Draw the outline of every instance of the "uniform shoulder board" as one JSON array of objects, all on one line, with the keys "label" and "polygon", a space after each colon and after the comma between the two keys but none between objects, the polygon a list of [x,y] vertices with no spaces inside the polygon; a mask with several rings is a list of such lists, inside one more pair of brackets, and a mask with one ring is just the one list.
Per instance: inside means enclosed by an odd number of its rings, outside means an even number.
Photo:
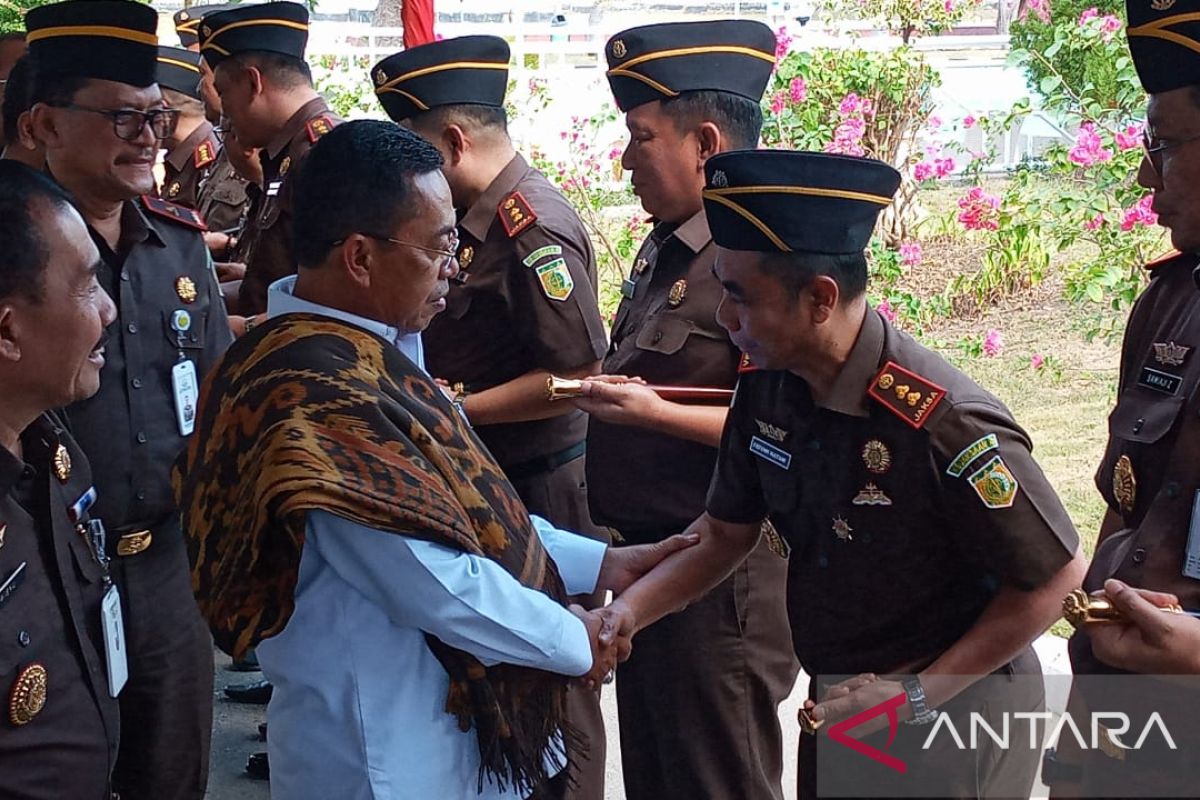
[{"label": "uniform shoulder board", "polygon": [[537,215],[519,191],[514,191],[502,200],[498,209],[499,216],[509,238],[514,238],[537,220]]},{"label": "uniform shoulder board", "polygon": [[1149,271],[1161,266],[1178,258],[1184,254],[1177,250],[1172,250],[1166,254],[1146,264],[1144,268]]},{"label": "uniform shoulder board", "polygon": [[737,370],[738,374],[743,374],[756,371],[759,369],[752,361],[750,357],[747,353],[742,353]]},{"label": "uniform shoulder board", "polygon": [[334,126],[332,119],[326,116],[320,116],[309,120],[306,124],[306,131],[311,144],[315,144],[322,137],[330,132]]},{"label": "uniform shoulder board", "polygon": [[143,195],[141,199],[146,209],[153,214],[182,224],[205,233],[208,229],[202,217],[194,210],[148,195]]},{"label": "uniform shoulder board", "polygon": [[201,143],[196,148],[193,155],[194,166],[198,169],[203,168],[216,161],[217,157],[217,148],[213,140],[209,139]]},{"label": "uniform shoulder board", "polygon": [[945,389],[898,365],[890,360],[872,381],[868,394],[915,429],[922,428],[933,411],[946,395]]}]

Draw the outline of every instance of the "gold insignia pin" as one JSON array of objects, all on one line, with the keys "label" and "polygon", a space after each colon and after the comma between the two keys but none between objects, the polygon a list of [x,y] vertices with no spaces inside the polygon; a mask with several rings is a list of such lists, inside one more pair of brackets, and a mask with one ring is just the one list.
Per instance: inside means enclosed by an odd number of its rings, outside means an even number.
[{"label": "gold insignia pin", "polygon": [[845,519],[838,515],[833,521],[832,528],[833,532],[839,540],[844,541],[852,540],[852,533],[853,529]]},{"label": "gold insignia pin", "polygon": [[871,472],[877,474],[884,474],[891,468],[892,458],[888,448],[881,440],[873,439],[865,443],[861,452],[861,457],[867,469]]},{"label": "gold insignia pin", "polygon": [[764,519],[760,526],[760,532],[770,551],[782,558],[787,558],[789,554],[789,548],[787,544],[783,539],[769,519]]},{"label": "gold insignia pin", "polygon": [[612,44],[611,50],[614,57],[619,59],[624,58],[627,53],[627,48],[622,39],[616,39]]},{"label": "gold insignia pin", "polygon": [[1179,345],[1172,341],[1153,343],[1154,355],[1155,360],[1160,364],[1167,366],[1179,366],[1183,364],[1192,347]]},{"label": "gold insignia pin", "polygon": [[1152,0],[1151,5],[1153,10],[1162,12],[1170,10],[1175,4],[1176,0]]},{"label": "gold insignia pin", "polygon": [[32,663],[20,671],[10,690],[8,709],[9,721],[15,726],[24,726],[33,720],[44,708],[47,694],[48,676],[45,667],[39,663]]},{"label": "gold insignia pin", "polygon": [[387,75],[383,69],[378,69],[374,74],[374,78],[376,85],[383,85],[387,80]]},{"label": "gold insignia pin", "polygon": [[911,407],[915,407],[922,397],[921,393],[917,392],[909,392],[906,396],[906,400],[907,404]]},{"label": "gold insignia pin", "polygon": [[889,497],[872,482],[868,482],[858,493],[852,501],[852,505],[861,506],[869,505],[874,506],[891,506],[892,502]]},{"label": "gold insignia pin", "polygon": [[198,296],[197,288],[195,282],[188,276],[184,275],[177,278],[175,284],[175,289],[178,297],[185,303],[189,304],[195,302]]},{"label": "gold insignia pin", "polygon": [[640,275],[647,267],[649,263],[647,258],[637,258],[633,267],[633,271],[635,275]]},{"label": "gold insignia pin", "polygon": [[290,156],[285,156],[280,165],[279,172],[280,177],[286,175],[290,168],[291,162]]},{"label": "gold insignia pin", "polygon": [[715,170],[712,176],[711,183],[714,188],[726,188],[728,185],[728,179],[726,173],[722,170]]},{"label": "gold insignia pin", "polygon": [[896,385],[894,389],[897,399],[904,400],[910,390],[910,385],[905,384]]},{"label": "gold insignia pin", "polygon": [[788,435],[788,431],[769,423],[756,419],[755,421],[760,433],[767,438],[779,443],[782,443]]},{"label": "gold insignia pin", "polygon": [[894,384],[894,377],[890,374],[884,374],[879,377],[878,382],[878,387],[882,390],[889,390]]},{"label": "gold insignia pin", "polygon": [[202,35],[206,38],[210,37],[212,32],[210,27],[207,25],[202,25],[200,29]]},{"label": "gold insignia pin", "polygon": [[1112,481],[1112,488],[1114,496],[1124,513],[1132,513],[1136,500],[1136,478],[1131,460],[1127,455],[1121,455],[1114,466]]},{"label": "gold insignia pin", "polygon": [[687,283],[686,279],[678,279],[671,287],[669,291],[667,303],[670,308],[677,308],[683,303],[686,298],[687,292]]},{"label": "gold insignia pin", "polygon": [[168,195],[173,198],[177,196],[181,190],[181,186],[179,182],[175,181],[169,186],[168,191]]},{"label": "gold insignia pin", "polygon": [[180,21],[186,21],[190,19],[188,12],[185,10],[179,12],[179,17]]},{"label": "gold insignia pin", "polygon": [[67,481],[70,476],[72,468],[72,464],[69,452],[64,445],[59,444],[56,449],[53,458],[53,469],[56,476],[61,482]]},{"label": "gold insignia pin", "polygon": [[467,245],[459,250],[457,257],[460,268],[465,270],[469,267],[473,260],[474,253],[473,246]]}]

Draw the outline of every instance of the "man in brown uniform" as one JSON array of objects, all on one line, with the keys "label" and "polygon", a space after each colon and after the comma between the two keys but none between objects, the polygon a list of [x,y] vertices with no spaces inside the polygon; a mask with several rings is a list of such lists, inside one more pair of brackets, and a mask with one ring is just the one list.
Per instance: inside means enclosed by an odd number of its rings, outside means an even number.
[{"label": "man in brown uniform", "polygon": [[62,189],[23,164],[0,161],[0,340],[0,466],[0,691],[7,701],[0,727],[0,796],[45,800],[108,800],[119,727],[117,703],[105,677],[106,664],[100,605],[112,589],[100,550],[93,549],[104,534],[87,513],[96,496],[85,456],[49,409],[84,399],[97,391],[103,359],[104,329],[116,318],[114,304],[97,282],[99,256],[79,215]]},{"label": "man in brown uniform", "polygon": [[[568,403],[550,403],[545,389],[548,376],[583,377],[596,372],[608,344],[597,303],[597,277],[592,247],[583,223],[559,191],[515,151],[508,135],[504,99],[508,82],[509,46],[498,36],[468,36],[411,48],[381,61],[371,72],[379,100],[390,116],[434,144],[444,156],[444,170],[458,215],[458,273],[451,283],[445,309],[422,334],[427,370],[450,385],[455,401],[502,468],[530,512],[562,528],[607,541],[589,516],[585,478],[586,415]],[[603,798],[605,750],[603,722],[595,693],[572,689],[570,721],[587,735],[590,749],[578,775],[579,798]]]},{"label": "man in brown uniform", "polygon": [[105,520],[114,577],[121,590],[128,638],[129,680],[121,694],[122,737],[113,784],[125,800],[201,798],[205,790],[211,729],[213,665],[211,640],[191,594],[189,569],[169,477],[170,468],[191,433],[200,379],[232,339],[196,213],[153,197],[153,165],[158,144],[170,134],[177,112],[165,107],[155,81],[157,16],[150,7],[125,0],[78,0],[33,8],[26,17],[36,75],[32,129],[46,147],[48,170],[76,199],[103,261],[99,280],[117,304],[118,322],[111,329],[99,393],[66,409],[67,420],[85,453],[98,465],[96,514]]},{"label": "man in brown uniform", "polygon": [[[1095,479],[1108,507],[1084,586],[1089,591],[1103,590],[1108,579],[1118,579],[1111,589],[1119,594],[1129,585],[1174,595],[1185,609],[1200,609],[1200,572],[1195,565],[1200,551],[1200,521],[1193,502],[1200,487],[1200,424],[1197,389],[1200,384],[1200,296],[1194,282],[1200,248],[1200,159],[1195,142],[1200,130],[1200,31],[1193,19],[1200,6],[1195,0],[1168,4],[1127,3],[1129,45],[1142,85],[1149,94],[1145,155],[1137,176],[1139,184],[1154,192],[1154,208],[1178,252],[1148,266],[1151,281],[1131,311],[1122,351],[1117,403],[1109,417],[1109,441]],[[1138,672],[1178,672],[1199,654],[1171,654],[1194,645],[1196,638],[1170,638],[1174,630],[1146,632],[1131,626],[1087,627],[1071,638],[1069,655],[1077,677],[1071,711],[1109,710],[1114,700],[1106,680],[1092,677],[1127,670]],[[1090,749],[1083,753],[1069,737],[1061,737],[1057,754],[1049,754],[1044,772],[1056,796],[1111,796],[1111,787],[1139,784],[1148,796],[1195,795],[1196,770],[1171,770],[1138,756],[1117,760],[1111,750]],[[1192,720],[1200,695],[1192,688],[1173,700],[1187,719],[1166,719],[1178,736],[1189,736],[1186,760],[1193,764],[1199,728]],[[1194,620],[1160,620],[1163,626],[1197,626]]]},{"label": "man in brown uniform", "polygon": [[159,194],[162,198],[191,209],[197,209],[200,186],[217,162],[220,145],[212,124],[205,118],[205,108],[200,98],[199,90],[201,57],[197,54],[180,48],[158,46],[157,80],[167,106],[181,111],[175,131],[165,142],[167,150],[164,160],[164,179]]},{"label": "man in brown uniform", "polygon": [[[722,580],[755,545],[766,517],[792,547],[787,594],[795,651],[812,680],[811,699],[825,698],[810,712],[818,722],[838,722],[887,701],[903,703],[892,712],[919,725],[937,718],[934,709],[957,715],[981,711],[994,728],[1002,711],[1036,711],[1042,701],[1040,666],[1029,644],[1059,616],[1063,595],[1076,586],[1085,566],[1071,521],[1030,454],[1030,441],[1001,403],[953,367],[890,325],[865,302],[867,267],[863,253],[880,210],[889,204],[901,176],[882,162],[816,153],[749,151],[718,155],[706,162],[705,208],[719,251],[714,270],[724,289],[717,319],[757,367],[741,374],[704,513],[691,527],[702,535],[694,554],[678,554],[618,598],[611,611],[646,625]],[[1038,763],[1036,750],[976,753],[949,759],[943,748],[921,749],[930,729],[903,725],[888,750],[887,732],[864,738],[865,725],[852,736],[908,761],[904,776],[823,735],[801,737],[799,797],[815,798],[818,782],[862,781],[928,796],[965,797],[1027,795]],[[835,675],[859,676],[826,695]],[[875,678],[885,672],[912,675],[901,680]],[[1003,677],[975,684],[994,671]]]},{"label": "man in brown uniform", "polygon": [[308,36],[308,11],[304,5],[288,2],[270,2],[205,15],[200,26],[200,51],[214,72],[214,86],[221,99],[223,112],[244,147],[260,148],[263,184],[250,190],[252,198],[246,225],[232,258],[246,266],[236,305],[240,315],[250,318],[265,312],[268,286],[277,279],[296,273],[292,247],[292,218],[289,173],[298,167],[309,149],[339,121],[313,87],[311,73],[303,58]]},{"label": "man in brown uniform", "polygon": [[[747,20],[653,25],[616,34],[607,45],[610,85],[631,134],[622,160],[645,209],[659,221],[637,255],[623,293],[603,370],[660,384],[733,388],[740,354],[714,319],[721,289],[711,272],[716,253],[702,206],[703,163],[719,151],[756,146],[762,121],[759,102],[774,63],[775,36],[765,25]],[[631,800],[708,797],[781,798],[782,743],[776,707],[792,690],[798,669],[790,647],[784,601],[786,559],[763,543],[737,572],[701,602],[643,632],[631,659],[621,666],[617,687],[625,790]],[[614,527],[630,543],[656,542],[681,531],[701,513],[727,408],[697,407],[664,401],[643,387],[630,384],[594,386],[592,397],[579,403],[591,416],[588,438],[589,503],[596,522]]]}]

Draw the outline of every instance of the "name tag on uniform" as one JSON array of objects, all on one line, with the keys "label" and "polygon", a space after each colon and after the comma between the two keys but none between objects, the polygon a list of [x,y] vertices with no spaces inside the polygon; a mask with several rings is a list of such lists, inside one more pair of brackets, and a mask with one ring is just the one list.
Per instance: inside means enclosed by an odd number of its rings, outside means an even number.
[{"label": "name tag on uniform", "polygon": [[749,448],[750,452],[762,459],[784,470],[790,469],[792,455],[785,450],[774,445],[757,436],[752,436]]},{"label": "name tag on uniform", "polygon": [[102,626],[104,633],[109,690],[110,696],[116,698],[127,681],[126,641],[125,641],[119,591],[115,585],[110,585],[102,602],[101,610]]},{"label": "name tag on uniform", "polygon": [[1184,564],[1182,573],[1185,577],[1200,580],[1200,491],[1197,491],[1194,498],[1190,522]]},{"label": "name tag on uniform", "polygon": [[278,195],[282,184],[281,180],[268,182],[266,194],[269,197],[274,197]]},{"label": "name tag on uniform", "polygon": [[1137,381],[1138,385],[1169,395],[1177,394],[1182,382],[1182,377],[1144,366]]},{"label": "name tag on uniform", "polygon": [[172,369],[172,384],[179,431],[181,436],[188,436],[193,432],[195,425],[196,406],[198,401],[198,384],[194,362],[189,359],[184,359],[176,363]]}]

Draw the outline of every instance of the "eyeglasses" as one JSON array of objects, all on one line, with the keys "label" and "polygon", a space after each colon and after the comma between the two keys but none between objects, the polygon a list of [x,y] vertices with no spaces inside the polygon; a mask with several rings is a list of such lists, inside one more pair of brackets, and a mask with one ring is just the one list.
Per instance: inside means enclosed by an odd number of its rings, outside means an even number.
[{"label": "eyeglasses", "polygon": [[1146,156],[1155,173],[1161,175],[1163,159],[1163,153],[1167,150],[1189,143],[1200,140],[1200,134],[1186,138],[1174,140],[1165,140],[1151,136],[1149,129],[1144,129],[1142,138]]},{"label": "eyeglasses", "polygon": [[57,106],[69,110],[98,114],[108,118],[112,122],[115,135],[125,141],[132,141],[138,138],[147,125],[158,140],[166,139],[175,131],[181,113],[180,109],[162,108],[144,112],[131,109],[108,110],[98,109],[72,104]]},{"label": "eyeglasses", "polygon": [[[408,247],[425,252],[443,256],[445,260],[440,264],[441,269],[447,267],[457,256],[459,240],[457,235],[451,235],[449,243],[450,249],[433,248],[397,239],[392,237],[365,232],[360,232],[361,235],[377,240]],[[345,243],[346,237],[329,243],[330,249],[338,247]]]}]

